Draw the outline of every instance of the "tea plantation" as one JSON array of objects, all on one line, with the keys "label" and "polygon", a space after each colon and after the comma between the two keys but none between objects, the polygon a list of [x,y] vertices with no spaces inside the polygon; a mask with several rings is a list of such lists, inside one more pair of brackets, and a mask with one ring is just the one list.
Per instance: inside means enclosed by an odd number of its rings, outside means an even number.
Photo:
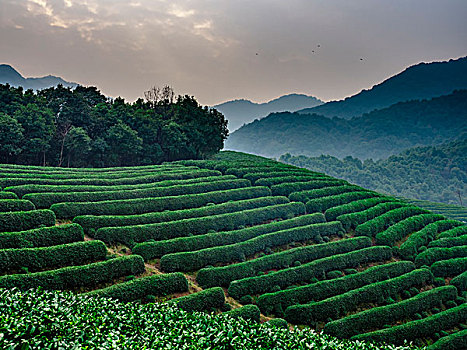
[{"label": "tea plantation", "polygon": [[215,159],[179,161],[150,166],[110,168],[53,168],[3,164],[0,170],[0,348],[27,348],[92,347],[97,343],[103,348],[164,348],[325,349],[402,349],[409,343],[431,349],[467,349],[467,227],[464,222],[445,217],[396,198],[385,196],[332,177],[260,157],[234,152],[221,152]]}]

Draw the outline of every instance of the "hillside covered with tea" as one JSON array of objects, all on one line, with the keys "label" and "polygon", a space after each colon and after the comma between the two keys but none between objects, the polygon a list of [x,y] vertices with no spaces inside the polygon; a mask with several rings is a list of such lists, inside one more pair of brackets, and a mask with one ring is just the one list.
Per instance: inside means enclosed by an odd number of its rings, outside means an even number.
[{"label": "hillside covered with tea", "polygon": [[[87,324],[82,315],[98,322],[97,314],[105,314],[111,325],[117,319],[130,327],[111,334],[114,343],[136,348],[162,341],[156,323],[165,322],[174,332],[163,340],[174,345],[186,328],[191,340],[227,349],[226,341],[236,334],[252,348],[267,348],[273,338],[286,349],[291,339],[305,349],[319,342],[323,348],[338,341],[332,337],[360,342],[339,344],[348,349],[378,349],[373,343],[405,344],[409,342],[432,349],[456,349],[466,345],[467,295],[467,228],[464,223],[330,176],[263,158],[234,152],[222,152],[211,160],[188,160],[145,166],[110,168],[59,168],[3,164],[0,173],[0,284],[3,307],[0,315],[8,321],[0,342],[20,344],[16,329],[22,329],[21,342],[40,349],[42,342],[66,340],[85,346],[102,337],[77,339],[74,331],[68,331],[63,322],[78,330]],[[151,337],[133,338],[131,328],[147,319],[155,327]],[[30,305],[52,305],[31,310],[40,321],[35,329],[21,323],[20,313],[29,311]],[[129,311],[122,314],[108,297],[121,302],[138,302],[121,307]],[[213,337],[219,327],[233,329],[224,337]],[[305,327],[300,331],[281,330],[278,326],[289,327],[293,325]],[[205,330],[194,331],[193,316],[197,323],[207,324]],[[231,316],[204,316],[195,312],[225,313]],[[76,305],[89,304],[88,311],[79,314]],[[52,293],[47,290],[69,291],[80,295]],[[240,316],[241,328],[231,321]],[[51,334],[61,334],[57,340],[50,339]],[[156,306],[161,302],[167,302],[168,306]],[[45,317],[57,323],[43,322]]]}]

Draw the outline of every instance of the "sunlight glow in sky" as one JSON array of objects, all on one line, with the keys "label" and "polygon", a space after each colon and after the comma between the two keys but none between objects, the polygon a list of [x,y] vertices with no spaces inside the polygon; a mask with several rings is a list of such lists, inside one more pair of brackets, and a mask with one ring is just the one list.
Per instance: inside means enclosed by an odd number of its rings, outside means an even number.
[{"label": "sunlight glow in sky", "polygon": [[108,96],[122,96],[131,101],[139,97],[151,86],[172,85],[177,93],[195,95],[202,104],[213,104],[236,98],[264,101],[292,92],[306,93],[325,100],[340,99],[369,87],[415,63],[461,57],[467,55],[467,0],[287,0],[234,0],[0,0],[0,63],[10,64],[26,77],[53,74],[84,85],[95,85]]}]

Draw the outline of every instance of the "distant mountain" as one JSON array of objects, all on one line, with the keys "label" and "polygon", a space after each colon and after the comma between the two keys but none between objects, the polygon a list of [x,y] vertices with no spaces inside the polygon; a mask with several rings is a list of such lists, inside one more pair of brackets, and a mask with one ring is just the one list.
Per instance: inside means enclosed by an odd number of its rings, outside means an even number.
[{"label": "distant mountain", "polygon": [[314,97],[301,94],[289,94],[270,101],[266,103],[254,103],[248,100],[243,99],[230,101],[213,106],[222,113],[223,113],[229,122],[228,127],[230,131],[234,131],[246,123],[252,122],[253,120],[264,117],[273,112],[279,112],[288,111],[293,112],[305,108],[318,106],[324,102]]},{"label": "distant mountain", "polygon": [[274,113],[265,118],[242,127],[230,135],[226,142],[225,149],[252,153],[268,157],[277,157],[286,153],[294,155],[319,156],[325,154],[341,158],[351,156],[363,159],[371,158],[376,159],[385,158],[410,147],[434,145],[454,140],[467,131],[467,90],[461,90],[448,95],[427,100],[403,102],[349,120],[341,118],[329,118],[315,114],[283,113]]},{"label": "distant mountain", "polygon": [[[467,137],[459,140],[444,144],[435,146],[411,148],[400,153],[383,160],[373,161],[363,161],[357,158],[347,157],[341,160],[331,156],[322,155],[318,157],[294,156],[287,154],[281,156],[280,161],[319,172],[323,172],[331,176],[341,178],[369,189],[397,196],[455,204],[465,203],[467,194]],[[464,207],[463,214],[464,219],[467,208]]]},{"label": "distant mountain", "polygon": [[12,86],[17,87],[21,86],[25,89],[39,90],[59,85],[60,84],[66,87],[76,87],[78,84],[66,81],[59,77],[54,76],[50,75],[44,77],[34,78],[25,78],[17,71],[11,66],[6,64],[0,64],[0,84],[9,84]]},{"label": "distant mountain", "polygon": [[444,62],[422,63],[409,67],[402,72],[374,86],[369,90],[364,90],[357,94],[340,101],[334,101],[312,108],[308,108],[299,111],[299,113],[306,114],[314,113],[329,117],[337,116],[348,119],[400,102],[417,99],[426,99],[443,95],[447,95],[457,89],[467,89],[467,56],[456,60],[451,60]]}]

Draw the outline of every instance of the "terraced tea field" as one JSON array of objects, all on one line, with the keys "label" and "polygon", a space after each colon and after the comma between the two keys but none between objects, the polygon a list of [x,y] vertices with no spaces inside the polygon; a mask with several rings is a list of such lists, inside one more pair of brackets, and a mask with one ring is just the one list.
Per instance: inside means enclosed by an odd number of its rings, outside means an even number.
[{"label": "terraced tea field", "polygon": [[336,337],[402,344],[407,340],[436,349],[458,348],[467,344],[467,227],[461,222],[328,176],[263,158],[232,152],[222,152],[215,160],[183,161],[152,166],[97,169],[74,169],[0,165],[0,270],[0,288],[36,288],[70,290],[88,295],[113,297],[122,301],[150,302],[168,300],[186,311],[220,311],[251,319],[264,321],[273,318],[283,318],[291,324],[308,326]]},{"label": "terraced tea field", "polygon": [[440,203],[423,200],[409,199],[402,199],[405,201],[418,206],[429,210],[435,213],[441,214],[449,218],[459,220],[467,223],[467,207],[459,205],[448,204],[444,203]]}]

